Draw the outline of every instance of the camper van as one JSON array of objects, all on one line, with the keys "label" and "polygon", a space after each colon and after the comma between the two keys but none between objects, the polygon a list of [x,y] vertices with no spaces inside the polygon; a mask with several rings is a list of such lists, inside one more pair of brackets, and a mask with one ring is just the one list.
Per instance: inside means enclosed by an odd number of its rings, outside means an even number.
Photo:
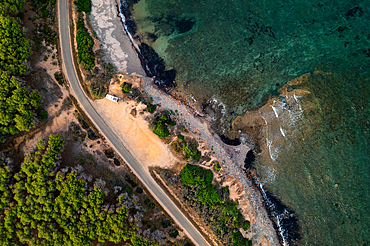
[{"label": "camper van", "polygon": [[108,100],[118,103],[119,99],[119,98],[112,95],[107,94],[106,97]]}]

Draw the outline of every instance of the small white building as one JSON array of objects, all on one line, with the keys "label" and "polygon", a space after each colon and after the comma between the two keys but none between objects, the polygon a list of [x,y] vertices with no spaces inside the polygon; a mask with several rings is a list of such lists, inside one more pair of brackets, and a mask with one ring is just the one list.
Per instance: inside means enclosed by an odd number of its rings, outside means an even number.
[{"label": "small white building", "polygon": [[106,96],[106,100],[107,99],[114,102],[118,103],[119,99],[119,98],[112,95],[107,94]]}]

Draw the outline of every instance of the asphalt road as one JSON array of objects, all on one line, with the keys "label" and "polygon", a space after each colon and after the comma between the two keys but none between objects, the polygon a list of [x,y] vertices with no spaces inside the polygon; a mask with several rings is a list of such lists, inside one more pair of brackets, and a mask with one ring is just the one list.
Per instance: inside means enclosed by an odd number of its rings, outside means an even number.
[{"label": "asphalt road", "polygon": [[72,60],[69,26],[69,16],[67,0],[59,0],[59,31],[62,55],[62,65],[64,73],[67,78],[78,101],[90,118],[101,132],[119,153],[139,179],[140,179],[147,189],[166,210],[169,214],[187,233],[186,233],[194,243],[200,246],[209,245],[207,242],[198,231],[167,196],[163,191],[132,155],[125,147],[118,137],[116,136],[94,109],[84,93],[79,83]]}]

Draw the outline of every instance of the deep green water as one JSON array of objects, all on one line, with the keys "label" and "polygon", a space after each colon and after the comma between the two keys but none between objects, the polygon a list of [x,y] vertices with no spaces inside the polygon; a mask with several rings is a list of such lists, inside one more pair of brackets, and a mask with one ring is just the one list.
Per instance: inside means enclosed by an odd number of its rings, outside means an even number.
[{"label": "deep green water", "polygon": [[262,106],[269,96],[288,81],[304,73],[318,70],[333,73],[329,76],[314,75],[302,86],[309,91],[317,110],[304,115],[300,122],[299,134],[289,140],[289,146],[282,147],[277,159],[268,163],[256,163],[261,166],[269,166],[275,170],[275,179],[264,186],[297,213],[303,231],[301,245],[370,245],[370,174],[369,131],[370,61],[370,1],[316,1],[218,0],[140,0],[133,6],[133,18],[137,24],[141,40],[151,45],[165,61],[168,69],[174,68],[177,72],[176,83],[180,89],[193,96],[200,102],[204,102],[213,96],[227,105],[227,114],[233,117],[253,108]]}]

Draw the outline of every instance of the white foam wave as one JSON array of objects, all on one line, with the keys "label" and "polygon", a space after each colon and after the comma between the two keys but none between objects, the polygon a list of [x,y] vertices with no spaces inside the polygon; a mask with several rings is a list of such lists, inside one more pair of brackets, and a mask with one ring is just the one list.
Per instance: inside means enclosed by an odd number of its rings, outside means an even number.
[{"label": "white foam wave", "polygon": [[275,107],[271,105],[272,108],[275,114],[276,118],[280,117],[278,115],[278,113],[276,107]]},{"label": "white foam wave", "polygon": [[[281,220],[287,215],[283,214],[279,214],[272,212],[271,215],[272,216],[275,218],[275,221],[278,228],[279,233],[283,241],[283,246],[289,246],[288,242],[287,242],[285,237],[284,234],[285,230],[284,229],[281,225]],[[269,202],[269,200],[263,187],[263,184],[260,183],[259,185],[262,192],[261,192],[264,199],[264,200]],[[274,210],[275,205],[273,204],[270,205],[270,209]],[[285,210],[284,212],[288,213],[289,212]]]},{"label": "white foam wave", "polygon": [[213,95],[208,101],[209,104],[213,103],[214,104],[218,107],[221,107],[221,113],[223,116],[226,112],[226,109],[225,105],[221,102],[219,102]]},{"label": "white foam wave", "polygon": [[286,137],[285,131],[283,130],[281,126],[280,127],[280,131],[284,138]]},{"label": "white foam wave", "polygon": [[275,147],[272,146],[273,141],[268,139],[267,137],[266,140],[269,151],[270,158],[275,162],[278,157],[280,150],[279,152],[279,148]]},{"label": "white foam wave", "polygon": [[293,96],[298,105],[300,110],[302,110],[301,104],[300,103],[298,99],[302,96],[296,96],[294,93]]},{"label": "white foam wave", "polygon": [[[126,20],[125,16],[121,13],[120,13],[124,27],[131,41],[131,42],[137,50],[139,53],[140,51],[140,50],[139,46],[135,43],[134,39],[131,34],[128,30],[128,28],[126,24]],[[121,1],[121,5],[123,3],[127,3],[125,1]]]}]

